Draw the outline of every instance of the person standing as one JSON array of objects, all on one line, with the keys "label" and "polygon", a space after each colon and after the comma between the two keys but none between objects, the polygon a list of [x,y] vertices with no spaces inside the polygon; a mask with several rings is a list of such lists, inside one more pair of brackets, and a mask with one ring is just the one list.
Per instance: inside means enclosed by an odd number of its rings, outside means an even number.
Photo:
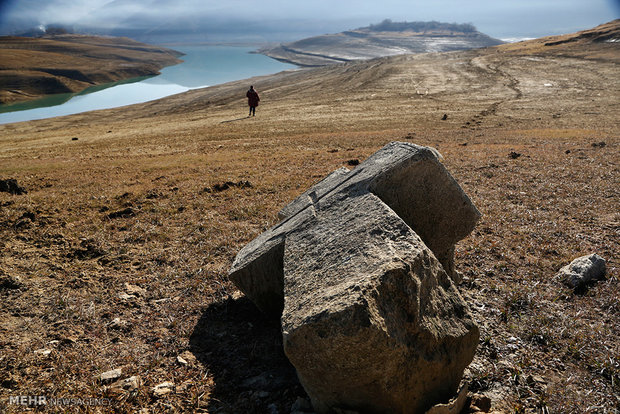
[{"label": "person standing", "polygon": [[248,99],[248,104],[250,108],[249,111],[249,115],[247,116],[255,116],[255,111],[257,106],[258,106],[260,99],[258,93],[255,91],[253,86],[250,86],[250,89],[247,91],[246,96]]}]

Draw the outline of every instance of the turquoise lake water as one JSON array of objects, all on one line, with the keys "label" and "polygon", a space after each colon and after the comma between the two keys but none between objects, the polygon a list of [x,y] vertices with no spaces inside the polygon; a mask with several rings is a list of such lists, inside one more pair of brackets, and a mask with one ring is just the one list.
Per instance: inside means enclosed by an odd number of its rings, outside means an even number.
[{"label": "turquoise lake water", "polygon": [[263,55],[248,53],[256,49],[251,47],[195,45],[173,46],[172,48],[186,54],[180,58],[185,61],[178,65],[164,68],[158,76],[146,78],[137,78],[110,84],[94,86],[76,94],[61,94],[48,96],[38,100],[10,105],[0,105],[0,124],[47,118],[72,114],[88,111],[122,106],[150,101],[189,90],[256,76],[269,74],[296,68],[296,66],[280,62]]}]

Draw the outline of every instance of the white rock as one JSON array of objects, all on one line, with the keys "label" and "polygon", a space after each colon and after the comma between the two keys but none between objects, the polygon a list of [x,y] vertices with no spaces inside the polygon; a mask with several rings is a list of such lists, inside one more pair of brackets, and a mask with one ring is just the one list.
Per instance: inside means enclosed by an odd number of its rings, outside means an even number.
[{"label": "white rock", "polygon": [[118,368],[102,373],[100,376],[100,381],[105,382],[110,382],[117,379],[121,377],[122,373],[122,368]]},{"label": "white rock", "polygon": [[125,289],[126,293],[130,295],[141,296],[143,297],[146,296],[147,290],[138,286],[132,285],[128,283],[125,283]]},{"label": "white rock", "polygon": [[119,299],[126,301],[133,300],[131,299],[136,299],[136,297],[135,295],[131,295],[124,292],[122,292],[118,294]]},{"label": "white rock", "polygon": [[562,267],[556,276],[557,278],[567,285],[575,289],[581,288],[592,282],[604,279],[606,272],[606,262],[603,258],[596,254],[589,255],[580,257],[574,260],[569,265]]},{"label": "white rock", "polygon": [[174,391],[174,383],[168,381],[157,385],[151,389],[153,396],[158,397],[156,398],[162,397]]},{"label": "white rock", "polygon": [[35,354],[40,355],[46,357],[50,355],[52,351],[51,349],[39,349],[34,351]]}]

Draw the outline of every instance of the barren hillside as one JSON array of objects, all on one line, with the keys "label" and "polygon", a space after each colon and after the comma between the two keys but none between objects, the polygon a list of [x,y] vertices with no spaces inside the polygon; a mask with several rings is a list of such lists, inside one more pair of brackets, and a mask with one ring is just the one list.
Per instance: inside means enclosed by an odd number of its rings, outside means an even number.
[{"label": "barren hillside", "polygon": [[33,99],[49,94],[77,92],[91,86],[142,76],[158,75],[160,68],[181,62],[178,58],[181,54],[172,50],[143,44],[127,38],[100,37],[79,35],[58,35],[44,38],[0,37],[0,104]]},{"label": "barren hillside", "polygon": [[394,23],[388,20],[379,24],[340,33],[317,36],[275,46],[262,48],[258,52],[279,60],[302,66],[323,66],[336,63],[409,53],[441,52],[472,49],[498,45],[502,42],[477,31],[474,26],[468,25],[447,24],[436,22],[410,22]]},{"label": "barren hillside", "polygon": [[[437,147],[450,171],[484,216],[472,234],[456,246],[456,269],[465,276],[460,288],[481,328],[481,343],[467,374],[472,392],[489,397],[494,409],[506,413],[602,413],[620,409],[620,261],[620,133],[617,120],[620,93],[618,25],[616,21],[588,32],[472,51],[396,56],[262,77],[189,92],[145,104],[56,118],[0,126],[0,179],[14,178],[28,193],[19,195],[0,192],[0,408],[7,412],[22,412],[25,407],[8,403],[16,395],[105,399],[109,406],[91,407],[92,412],[158,412],[287,413],[304,392],[283,354],[278,322],[264,316],[232,286],[226,274],[238,249],[275,222],[277,211],[317,180],[337,168],[361,161],[389,141],[400,140]],[[576,257],[595,252],[607,260],[607,279],[577,294],[554,278],[557,271]],[[245,91],[253,83],[262,98],[255,117],[247,118]]]}]

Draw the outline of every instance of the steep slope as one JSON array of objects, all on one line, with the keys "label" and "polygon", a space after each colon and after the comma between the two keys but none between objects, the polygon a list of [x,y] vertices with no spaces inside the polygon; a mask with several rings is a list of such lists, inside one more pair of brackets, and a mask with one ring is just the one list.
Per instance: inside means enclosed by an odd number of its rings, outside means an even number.
[{"label": "steep slope", "polygon": [[36,98],[48,94],[76,92],[91,86],[135,77],[155,75],[163,67],[179,63],[181,54],[172,50],[143,44],[127,38],[116,38],[73,35],[61,35],[44,38],[0,37],[0,104]]},{"label": "steep slope", "polygon": [[388,20],[380,24],[335,34],[327,34],[304,39],[294,42],[281,44],[275,47],[261,48],[258,52],[279,60],[296,64],[300,66],[322,66],[336,63],[409,53],[439,52],[472,49],[497,45],[503,42],[478,32],[472,25],[461,25],[433,22],[393,23]]}]

